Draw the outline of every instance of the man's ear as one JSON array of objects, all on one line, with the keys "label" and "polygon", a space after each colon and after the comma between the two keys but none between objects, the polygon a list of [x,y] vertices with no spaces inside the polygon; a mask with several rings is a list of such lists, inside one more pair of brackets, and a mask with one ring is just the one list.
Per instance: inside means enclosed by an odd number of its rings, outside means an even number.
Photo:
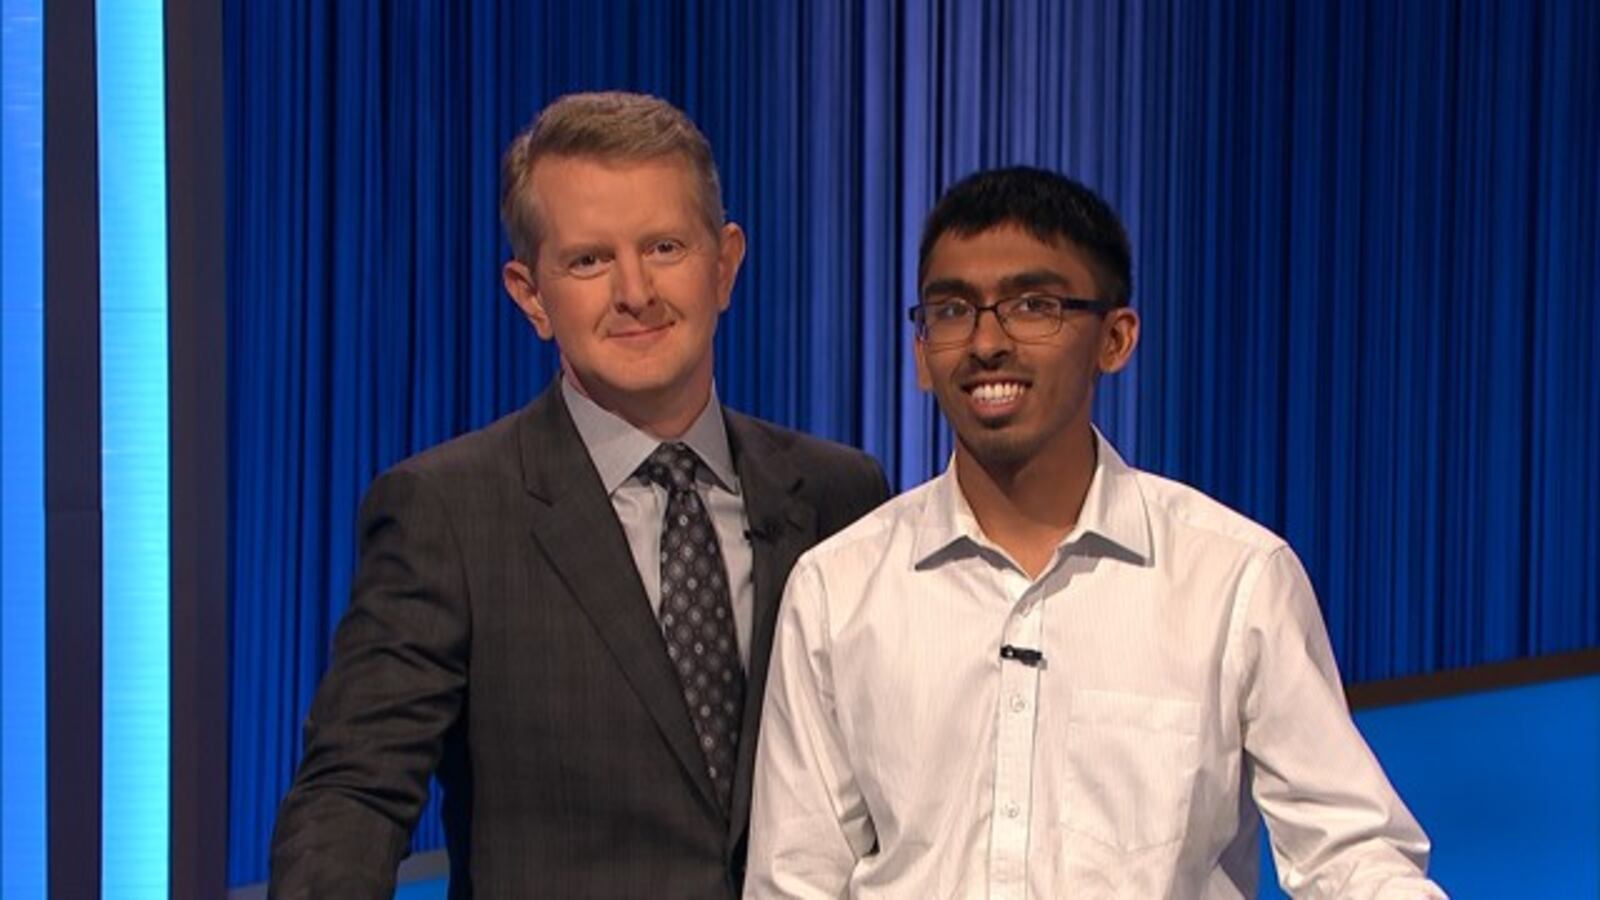
[{"label": "man's ear", "polygon": [[732,222],[726,222],[719,233],[717,286],[719,293],[719,310],[725,311],[729,304],[732,290],[746,250],[746,237],[741,227]]},{"label": "man's ear", "polygon": [[926,356],[926,349],[922,340],[914,335],[911,340],[916,372],[916,378],[919,389],[925,392],[931,392],[933,385],[932,378],[927,365]]},{"label": "man's ear", "polygon": [[1099,350],[1097,364],[1100,371],[1107,374],[1118,372],[1128,363],[1138,342],[1140,321],[1136,312],[1129,307],[1119,307],[1107,313],[1101,329]]},{"label": "man's ear", "polygon": [[531,267],[517,259],[512,259],[503,266],[502,277],[505,290],[517,307],[530,322],[541,339],[550,340],[553,336],[553,330],[539,291],[537,279]]}]

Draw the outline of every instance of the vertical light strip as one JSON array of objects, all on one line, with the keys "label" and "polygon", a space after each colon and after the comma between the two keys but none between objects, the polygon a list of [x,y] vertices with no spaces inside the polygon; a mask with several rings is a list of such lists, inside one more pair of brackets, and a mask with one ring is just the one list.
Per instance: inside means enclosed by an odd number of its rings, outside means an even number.
[{"label": "vertical light strip", "polygon": [[102,897],[113,898],[167,898],[169,878],[169,615],[170,599],[166,163],[162,0],[98,0],[96,10],[100,225],[103,571]]},{"label": "vertical light strip", "polygon": [[4,0],[0,5],[0,106],[0,294],[0,521],[0,897],[44,900],[47,885],[45,721],[45,565],[43,389],[43,140],[42,13],[40,0]]}]

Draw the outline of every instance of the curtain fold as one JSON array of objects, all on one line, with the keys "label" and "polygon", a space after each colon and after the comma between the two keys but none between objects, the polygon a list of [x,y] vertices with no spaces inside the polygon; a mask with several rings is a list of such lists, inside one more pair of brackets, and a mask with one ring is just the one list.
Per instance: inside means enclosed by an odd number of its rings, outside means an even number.
[{"label": "curtain fold", "polygon": [[[728,213],[750,232],[749,258],[717,338],[718,391],[729,406],[866,448],[907,488],[942,468],[952,440],[914,381],[903,309],[914,299],[918,228],[939,191],[976,168],[1022,162],[1060,169],[1096,187],[1122,213],[1132,236],[1142,340],[1130,369],[1100,383],[1097,421],[1135,464],[1194,484],[1287,536],[1313,575],[1346,679],[1362,681],[1600,645],[1600,229],[1600,5],[1585,2],[1285,3],[1280,0],[663,2],[491,0],[405,3],[226,0],[232,724],[230,882],[262,880],[272,819],[298,755],[299,729],[349,590],[355,507],[371,475],[404,456],[519,407],[545,385],[557,362],[500,291],[499,268],[507,253],[496,222],[498,152],[532,114],[563,91],[602,88],[646,89],[683,106],[708,134],[720,164]],[[422,849],[442,844],[430,811],[413,842]]]}]

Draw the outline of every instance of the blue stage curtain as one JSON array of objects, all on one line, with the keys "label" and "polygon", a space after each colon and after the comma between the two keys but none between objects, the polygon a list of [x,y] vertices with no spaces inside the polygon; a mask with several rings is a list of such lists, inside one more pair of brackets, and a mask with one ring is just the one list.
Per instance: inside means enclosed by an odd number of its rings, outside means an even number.
[{"label": "blue stage curtain", "polygon": [[[924,480],[947,460],[951,440],[913,381],[904,311],[913,298],[919,223],[939,191],[975,168],[1022,161],[1064,170],[1100,189],[1126,217],[1133,240],[1143,341],[1131,370],[1101,383],[1098,421],[1138,465],[1190,482],[1287,535],[1314,576],[1346,677],[1366,680],[1600,645],[1600,381],[1593,369],[1600,327],[1600,4],[1583,1],[1285,3],[1280,0],[925,2],[423,2],[227,0],[232,622],[232,882],[262,879],[271,820],[298,753],[299,727],[347,596],[355,505],[372,474],[406,455],[518,407],[544,387],[556,360],[502,297],[497,271],[506,254],[495,217],[497,153],[532,113],[561,92],[602,87],[650,90],[681,104],[708,133],[722,166],[728,210],[750,232],[750,257],[716,343],[720,393],[731,406],[867,448],[903,487]],[[440,844],[430,813],[415,844]]]}]

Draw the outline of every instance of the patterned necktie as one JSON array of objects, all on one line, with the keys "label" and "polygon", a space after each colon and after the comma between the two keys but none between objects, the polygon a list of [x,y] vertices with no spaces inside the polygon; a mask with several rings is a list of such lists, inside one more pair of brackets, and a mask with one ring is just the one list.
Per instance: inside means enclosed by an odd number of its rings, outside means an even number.
[{"label": "patterned necktie", "polygon": [[661,539],[660,600],[659,615],[668,654],[677,671],[686,702],[712,780],[725,810],[730,804],[745,686],[736,637],[726,568],[710,516],[693,486],[698,457],[683,443],[661,444],[641,466],[641,475],[669,491]]}]

